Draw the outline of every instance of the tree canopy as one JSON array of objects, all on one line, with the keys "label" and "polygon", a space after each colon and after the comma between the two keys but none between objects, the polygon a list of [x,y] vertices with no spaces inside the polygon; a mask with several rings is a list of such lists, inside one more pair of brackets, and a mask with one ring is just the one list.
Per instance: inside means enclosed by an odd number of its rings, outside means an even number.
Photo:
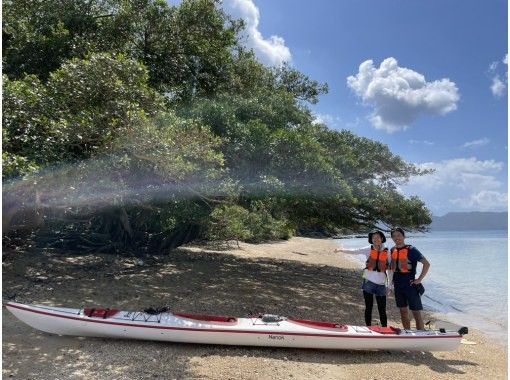
[{"label": "tree canopy", "polygon": [[391,152],[387,146],[345,130],[335,130],[316,122],[309,107],[328,91],[327,85],[317,82],[289,65],[266,67],[239,43],[243,22],[229,18],[215,0],[186,0],[174,7],[162,0],[56,0],[40,1],[12,0],[4,2],[3,143],[4,242],[21,231],[32,234],[40,244],[95,251],[149,253],[162,252],[195,239],[260,241],[287,238],[295,234],[328,234],[365,229],[378,225],[398,225],[411,230],[424,230],[431,221],[430,213],[420,199],[402,195],[397,188],[412,176],[427,174]]}]

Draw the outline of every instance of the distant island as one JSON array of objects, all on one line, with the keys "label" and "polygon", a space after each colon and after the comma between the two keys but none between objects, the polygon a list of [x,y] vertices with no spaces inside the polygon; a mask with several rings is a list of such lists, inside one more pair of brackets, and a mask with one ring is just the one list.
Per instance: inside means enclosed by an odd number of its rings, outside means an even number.
[{"label": "distant island", "polygon": [[443,216],[433,216],[430,229],[434,231],[463,230],[506,230],[508,227],[508,212],[452,212],[446,214]]}]

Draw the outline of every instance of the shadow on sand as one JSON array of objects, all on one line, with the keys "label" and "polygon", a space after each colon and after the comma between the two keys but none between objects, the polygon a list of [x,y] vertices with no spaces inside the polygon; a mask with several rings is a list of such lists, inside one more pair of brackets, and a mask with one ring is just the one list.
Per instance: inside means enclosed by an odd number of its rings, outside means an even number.
[{"label": "shadow on sand", "polygon": [[[351,324],[362,324],[363,310],[359,272],[355,270],[283,260],[261,259],[243,259],[230,255],[176,250],[171,255],[145,259],[142,264],[139,259],[104,255],[73,256],[51,251],[17,254],[4,263],[3,298],[16,294],[18,300],[69,307],[97,306],[114,307],[126,310],[139,310],[149,306],[168,306],[174,311],[241,316],[262,312]],[[111,375],[135,371],[141,379],[145,370],[148,377],[155,378],[170,364],[174,378],[189,378],[189,360],[193,357],[221,356],[236,357],[260,357],[286,361],[324,363],[341,365],[365,363],[378,364],[405,363],[416,366],[425,365],[437,373],[456,374],[465,373],[462,367],[479,365],[471,361],[441,359],[425,352],[353,351],[321,351],[319,356],[316,350],[215,346],[54,336],[33,330],[17,320],[4,309],[3,344],[4,374],[8,373],[21,378],[36,378],[41,371],[55,371],[56,378],[97,374],[98,365]],[[397,311],[389,301],[388,308],[390,320],[398,321]]]}]

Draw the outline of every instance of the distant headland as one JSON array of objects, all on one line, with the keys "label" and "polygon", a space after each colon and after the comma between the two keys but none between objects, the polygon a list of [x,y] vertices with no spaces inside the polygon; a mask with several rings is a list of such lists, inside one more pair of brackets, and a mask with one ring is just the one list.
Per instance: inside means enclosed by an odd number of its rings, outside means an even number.
[{"label": "distant headland", "polygon": [[433,220],[430,229],[434,231],[461,230],[506,230],[508,227],[508,212],[451,212],[441,216],[433,216]]}]

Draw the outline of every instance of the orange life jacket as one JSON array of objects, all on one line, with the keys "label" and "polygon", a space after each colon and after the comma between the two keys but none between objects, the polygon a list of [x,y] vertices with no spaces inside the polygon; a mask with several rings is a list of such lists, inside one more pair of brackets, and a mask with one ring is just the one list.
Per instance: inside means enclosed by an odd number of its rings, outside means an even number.
[{"label": "orange life jacket", "polygon": [[409,273],[413,267],[408,259],[408,254],[410,245],[406,245],[400,248],[393,247],[391,251],[391,263],[390,267],[392,271],[396,272],[405,273]]},{"label": "orange life jacket", "polygon": [[385,272],[387,267],[388,257],[388,248],[385,248],[381,251],[377,251],[372,244],[368,258],[366,262],[366,268],[371,271]]}]

